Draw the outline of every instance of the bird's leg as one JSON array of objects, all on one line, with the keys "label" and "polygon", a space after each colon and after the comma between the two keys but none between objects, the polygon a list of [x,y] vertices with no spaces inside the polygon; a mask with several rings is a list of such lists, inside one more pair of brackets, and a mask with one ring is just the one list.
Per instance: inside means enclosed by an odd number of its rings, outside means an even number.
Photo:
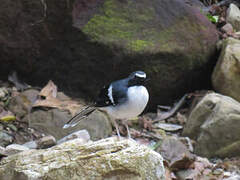
[{"label": "bird's leg", "polygon": [[118,124],[117,124],[115,119],[114,118],[113,122],[117,132],[118,138],[120,141],[121,136],[120,136]]},{"label": "bird's leg", "polygon": [[131,139],[131,136],[128,125],[126,118],[124,121],[123,119],[123,122],[127,130],[128,138]]}]

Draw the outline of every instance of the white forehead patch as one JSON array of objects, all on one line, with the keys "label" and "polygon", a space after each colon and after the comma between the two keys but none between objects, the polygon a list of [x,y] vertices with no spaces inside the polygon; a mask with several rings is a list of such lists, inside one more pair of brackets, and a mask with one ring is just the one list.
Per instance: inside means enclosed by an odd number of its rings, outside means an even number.
[{"label": "white forehead patch", "polygon": [[146,74],[145,73],[141,74],[137,73],[134,75],[141,78],[146,78]]}]

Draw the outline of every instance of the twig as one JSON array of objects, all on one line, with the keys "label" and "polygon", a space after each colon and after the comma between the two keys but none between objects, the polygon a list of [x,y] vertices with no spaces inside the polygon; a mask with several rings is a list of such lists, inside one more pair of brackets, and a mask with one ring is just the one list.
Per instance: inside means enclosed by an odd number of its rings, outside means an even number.
[{"label": "twig", "polygon": [[170,110],[166,112],[162,112],[162,115],[161,113],[159,118],[159,116],[152,122],[154,123],[160,121],[162,121],[174,115],[185,102],[185,100],[187,96],[187,94],[185,94],[175,106]]},{"label": "twig", "polygon": [[220,6],[225,6],[235,1],[233,0],[222,0],[221,2],[214,4],[202,9],[203,12],[209,12],[213,7]]},{"label": "twig", "polygon": [[44,21],[47,16],[47,5],[45,1],[46,0],[40,0],[40,1],[43,6],[44,14],[43,13],[43,18],[34,23],[30,24],[33,26],[40,23]]},{"label": "twig", "polygon": [[154,133],[148,131],[144,131],[143,133],[143,131],[141,132],[133,128],[130,128],[131,135],[137,134],[136,138],[137,137],[143,137],[152,139],[159,140],[157,141],[164,139],[162,137]]}]

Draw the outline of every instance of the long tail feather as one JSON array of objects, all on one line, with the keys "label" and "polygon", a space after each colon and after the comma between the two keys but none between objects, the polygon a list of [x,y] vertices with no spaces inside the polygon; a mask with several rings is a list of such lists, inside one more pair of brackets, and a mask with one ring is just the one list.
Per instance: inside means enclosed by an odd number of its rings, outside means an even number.
[{"label": "long tail feather", "polygon": [[88,106],[85,108],[80,112],[71,118],[63,127],[63,129],[66,129],[67,128],[76,126],[80,121],[80,120],[85,118],[90,115],[90,114],[96,110],[96,107],[95,107],[91,105],[89,106]]}]

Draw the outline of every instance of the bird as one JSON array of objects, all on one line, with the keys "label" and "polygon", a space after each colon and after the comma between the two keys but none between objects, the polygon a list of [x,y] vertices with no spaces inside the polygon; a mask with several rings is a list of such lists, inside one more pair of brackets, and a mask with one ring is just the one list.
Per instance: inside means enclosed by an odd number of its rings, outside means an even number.
[{"label": "bird", "polygon": [[119,128],[116,122],[117,118],[123,120],[127,130],[128,138],[132,138],[131,137],[128,126],[127,121],[128,120],[135,118],[143,112],[149,100],[149,94],[147,89],[145,86],[145,82],[148,80],[145,72],[141,71],[136,71],[131,73],[128,77],[113,82],[105,86],[101,89],[99,94],[94,104],[88,106],[81,111],[69,120],[62,128],[66,128],[73,127],[79,123],[81,119],[85,118],[97,109],[98,109],[107,113],[113,121],[114,125],[116,129],[118,138],[120,138]]}]

